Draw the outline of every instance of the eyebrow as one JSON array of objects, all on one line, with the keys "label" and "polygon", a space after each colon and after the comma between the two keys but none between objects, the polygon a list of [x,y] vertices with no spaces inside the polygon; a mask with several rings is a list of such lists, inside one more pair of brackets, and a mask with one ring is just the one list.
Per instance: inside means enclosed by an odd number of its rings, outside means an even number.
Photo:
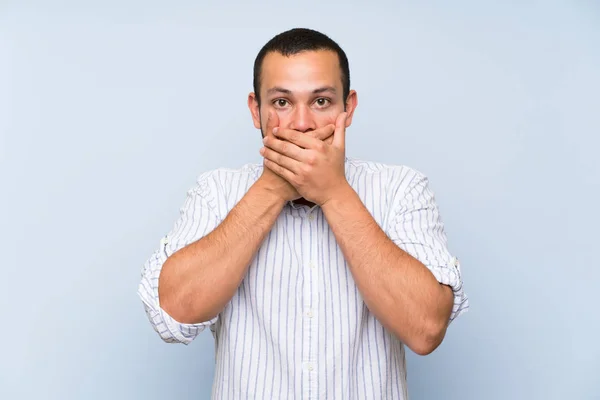
[{"label": "eyebrow", "polygon": [[[288,95],[293,93],[288,89],[287,89],[280,87],[274,87],[267,90],[267,95],[278,93],[288,94]],[[334,94],[336,93],[336,89],[334,87],[330,86],[325,86],[316,89],[311,93],[316,94],[318,94],[326,92],[331,92]]]}]

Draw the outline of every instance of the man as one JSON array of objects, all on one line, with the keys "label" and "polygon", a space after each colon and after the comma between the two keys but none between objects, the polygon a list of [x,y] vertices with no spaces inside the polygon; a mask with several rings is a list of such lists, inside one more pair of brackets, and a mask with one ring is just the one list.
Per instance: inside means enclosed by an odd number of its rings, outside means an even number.
[{"label": "man", "polygon": [[350,126],[357,104],[357,93],[350,89],[349,63],[343,50],[327,36],[309,29],[294,29],[277,35],[261,49],[254,64],[254,90],[247,100],[254,124],[263,134],[262,164],[248,164],[236,170],[222,168],[200,174],[196,186],[190,190],[178,220],[144,267],[139,292],[152,325],[165,342],[189,343],[208,326],[215,337],[216,365],[212,398],[301,399],[407,399],[404,345],[420,355],[430,354],[442,341],[450,321],[468,308],[457,260],[448,251],[442,222],[426,177],[413,169],[348,158],[345,154],[345,129]]}]

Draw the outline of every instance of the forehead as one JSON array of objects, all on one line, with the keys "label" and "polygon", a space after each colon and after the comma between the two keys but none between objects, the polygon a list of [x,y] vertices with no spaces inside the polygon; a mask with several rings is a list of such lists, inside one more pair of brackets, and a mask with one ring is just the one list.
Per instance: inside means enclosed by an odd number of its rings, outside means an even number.
[{"label": "forehead", "polygon": [[306,51],[290,56],[285,56],[276,52],[271,52],[267,54],[263,61],[261,76],[261,92],[264,93],[270,88],[276,86],[299,92],[306,91],[312,91],[314,87],[331,86],[338,88],[340,92],[342,85],[340,64],[336,52],[325,50],[318,51]]}]

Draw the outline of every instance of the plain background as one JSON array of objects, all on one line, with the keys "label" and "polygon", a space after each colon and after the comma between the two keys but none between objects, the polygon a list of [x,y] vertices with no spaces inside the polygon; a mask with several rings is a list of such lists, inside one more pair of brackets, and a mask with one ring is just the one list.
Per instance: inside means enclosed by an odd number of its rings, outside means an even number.
[{"label": "plain background", "polygon": [[600,173],[600,4],[596,1],[434,1],[374,3],[345,2],[245,3],[170,2],[117,0],[97,2],[0,2],[0,152],[1,156],[0,399],[208,399],[213,378],[214,350],[212,336],[207,330],[190,346],[163,344],[148,324],[136,292],[142,265],[174,222],[187,191],[201,172],[218,167],[237,167],[248,162],[259,162],[260,133],[252,127],[245,96],[251,91],[252,63],[260,47],[276,33],[298,26],[320,29],[342,45],[350,59],[352,86],[359,94],[359,107],[347,137],[348,156],[412,166],[428,175],[440,206],[453,252],[460,257],[471,310],[454,322],[443,345],[429,357],[408,356],[410,399],[587,399],[600,399],[599,235]]}]

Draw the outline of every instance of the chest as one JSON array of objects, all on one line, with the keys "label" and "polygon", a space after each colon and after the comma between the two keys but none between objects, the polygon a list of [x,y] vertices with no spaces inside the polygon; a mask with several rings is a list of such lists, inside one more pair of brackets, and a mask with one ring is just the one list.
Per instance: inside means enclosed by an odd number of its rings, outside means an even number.
[{"label": "chest", "polygon": [[[320,208],[299,207],[286,209],[281,213],[250,264],[246,275],[238,291],[238,296],[255,299],[255,302],[245,304],[261,314],[268,315],[284,310],[286,314],[314,314],[321,310],[332,310],[337,313],[347,311],[346,304],[350,298],[355,299],[359,296],[351,273],[333,232]],[[374,207],[370,211],[376,220],[380,221],[384,214],[382,208]]]}]

